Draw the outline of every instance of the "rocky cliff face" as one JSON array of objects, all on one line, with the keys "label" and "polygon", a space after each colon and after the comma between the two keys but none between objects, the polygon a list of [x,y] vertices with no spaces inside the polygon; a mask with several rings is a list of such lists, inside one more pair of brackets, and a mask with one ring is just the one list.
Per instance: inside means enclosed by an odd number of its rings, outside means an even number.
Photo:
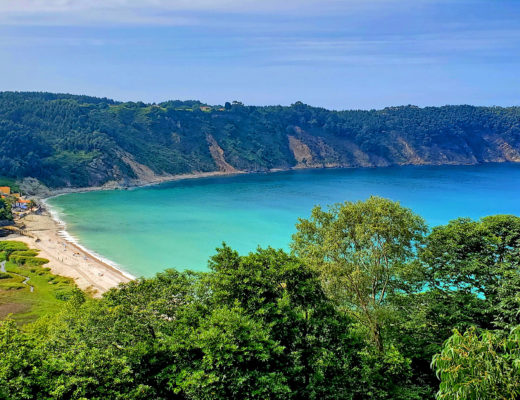
[{"label": "rocky cliff face", "polygon": [[408,135],[395,133],[388,135],[382,143],[376,144],[371,150],[363,149],[363,144],[358,144],[350,140],[339,140],[334,138],[316,137],[296,127],[293,135],[288,135],[289,146],[293,154],[297,168],[350,167],[381,167],[393,165],[453,165],[462,164],[467,165],[492,162],[520,162],[520,148],[518,141],[510,142],[500,134],[494,134],[476,135],[464,138],[458,137],[447,137],[445,141],[427,144]]}]

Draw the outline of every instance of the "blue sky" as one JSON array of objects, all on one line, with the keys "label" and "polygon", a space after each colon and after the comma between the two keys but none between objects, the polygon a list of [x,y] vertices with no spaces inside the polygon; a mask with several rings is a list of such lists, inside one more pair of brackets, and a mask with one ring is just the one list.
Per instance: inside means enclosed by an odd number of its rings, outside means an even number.
[{"label": "blue sky", "polygon": [[462,104],[491,105],[520,105],[520,1],[514,0],[135,0],[0,0],[0,90],[30,90],[86,94],[124,100],[155,102],[171,99],[196,99],[213,104],[222,104],[226,101],[239,100],[247,104],[290,104],[299,100],[312,105],[336,109],[367,109],[406,104],[427,105]]}]

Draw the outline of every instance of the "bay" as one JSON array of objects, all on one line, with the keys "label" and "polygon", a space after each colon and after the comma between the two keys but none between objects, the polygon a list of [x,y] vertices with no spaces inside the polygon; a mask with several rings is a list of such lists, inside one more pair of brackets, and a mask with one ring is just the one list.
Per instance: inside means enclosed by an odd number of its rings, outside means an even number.
[{"label": "bay", "polygon": [[337,202],[362,200],[374,195],[385,197],[399,202],[424,217],[431,227],[458,217],[478,218],[494,214],[520,214],[520,164],[505,163],[470,166],[415,166],[362,169],[335,169],[301,170],[264,174],[253,174],[185,180],[126,190],[115,190],[68,194],[49,199],[48,203],[66,224],[67,230],[81,245],[110,260],[135,276],[150,276],[167,268],[206,270],[208,259],[223,241],[241,253],[252,251],[259,245],[287,249],[298,217],[308,217],[313,206],[318,204],[327,205]]}]

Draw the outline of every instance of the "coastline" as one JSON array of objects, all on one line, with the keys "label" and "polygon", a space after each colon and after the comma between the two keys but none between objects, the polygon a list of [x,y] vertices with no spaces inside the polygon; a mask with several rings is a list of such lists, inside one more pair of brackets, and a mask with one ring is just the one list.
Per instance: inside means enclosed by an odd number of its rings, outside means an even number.
[{"label": "coastline", "polygon": [[51,272],[56,275],[72,278],[79,288],[89,293],[94,297],[100,297],[105,292],[112,288],[136,278],[122,271],[100,256],[92,252],[75,242],[71,236],[67,234],[62,223],[55,219],[47,208],[42,214],[31,214],[22,218],[19,222],[25,225],[23,234],[12,234],[0,239],[1,240],[13,240],[25,242],[28,246],[39,250],[39,256],[50,260],[45,266],[50,268]]},{"label": "coastline", "polygon": [[[306,166],[295,166],[287,168],[274,168],[263,171],[245,171],[241,170],[229,171],[196,172],[183,174],[167,175],[155,175],[152,177],[147,176],[140,179],[133,180],[128,183],[124,183],[116,181],[110,181],[101,186],[79,187],[69,187],[49,190],[46,195],[35,195],[34,197],[40,201],[66,194],[108,190],[124,190],[159,185],[163,183],[185,180],[214,177],[223,177],[240,175],[263,174],[267,174],[283,172],[312,170],[333,169],[369,169],[380,168],[407,167],[411,166],[415,167],[448,166],[465,166],[480,165],[476,163],[400,163],[398,164],[393,164],[377,166],[373,165],[365,166],[336,165]],[[520,161],[505,161],[491,162],[480,163],[481,164],[520,164]]]},{"label": "coastline", "polygon": [[58,213],[47,203],[47,199],[65,194],[95,191],[134,188],[150,186],[172,181],[210,177],[236,175],[246,173],[241,171],[229,172],[213,171],[211,172],[161,176],[157,176],[151,179],[143,179],[124,186],[116,182],[112,182],[99,187],[75,188],[64,188],[50,191],[46,196],[35,196],[40,201],[42,208],[42,214],[30,214],[22,218],[18,222],[23,225],[23,233],[11,234],[0,239],[0,241],[13,240],[24,242],[30,247],[40,250],[38,256],[50,260],[45,266],[50,268],[53,274],[72,278],[79,288],[89,293],[94,297],[99,297],[108,290],[136,278],[113,262],[86,248],[67,232],[65,222],[61,220]]},{"label": "coastline", "polygon": [[[128,184],[124,184],[115,181],[111,181],[101,186],[81,187],[62,188],[50,190],[48,194],[44,196],[35,196],[40,200],[44,200],[66,194],[108,190],[122,190],[152,186],[174,181],[204,178],[208,177],[231,176],[243,174],[249,174],[255,172],[239,171],[230,172],[218,171],[213,171],[209,172],[201,172],[172,175],[158,175],[152,178],[142,179],[133,181]],[[278,172],[282,170],[273,170],[265,172]]]},{"label": "coastline", "polygon": [[[40,250],[40,256],[50,260],[48,266],[54,274],[72,278],[81,289],[92,293],[94,297],[99,297],[109,289],[117,286],[121,283],[128,282],[136,278],[111,261],[81,245],[77,240],[66,231],[66,226],[57,213],[47,202],[49,198],[72,193],[145,187],[173,181],[211,177],[230,176],[255,173],[256,172],[236,171],[232,172],[218,171],[203,173],[194,173],[177,175],[157,176],[152,179],[142,179],[125,186],[115,182],[110,183],[103,186],[82,188],[68,188],[55,190],[44,196],[38,197],[44,208],[42,215],[31,214],[21,219],[29,236],[16,234],[10,235],[0,240],[17,240],[25,242],[31,247]],[[274,169],[260,173],[274,173],[294,170],[331,169],[349,169],[353,167],[329,166],[321,168],[302,168]]]},{"label": "coastline", "polygon": [[[61,276],[72,278],[79,288],[90,293],[95,297],[100,297],[105,292],[112,288],[135,279],[131,274],[118,267],[114,262],[84,247],[72,236],[66,230],[66,224],[59,216],[58,212],[49,205],[47,199],[67,194],[107,190],[112,190],[147,187],[174,181],[211,177],[228,176],[256,173],[243,171],[214,171],[206,172],[160,176],[136,181],[124,186],[117,182],[109,182],[102,186],[79,188],[63,188],[52,190],[45,196],[36,196],[42,207],[42,215],[30,214],[18,221],[25,225],[24,230],[27,234],[12,234],[0,240],[15,240],[25,242],[32,248],[38,249],[40,257],[47,258],[50,262],[46,266],[50,268],[52,273]],[[301,168],[280,169],[267,170],[263,173],[273,173],[287,171]]]}]

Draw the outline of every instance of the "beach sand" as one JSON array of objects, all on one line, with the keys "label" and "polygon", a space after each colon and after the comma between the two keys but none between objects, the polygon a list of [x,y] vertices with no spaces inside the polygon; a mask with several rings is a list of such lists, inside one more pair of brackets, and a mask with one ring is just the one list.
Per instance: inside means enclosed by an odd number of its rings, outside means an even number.
[{"label": "beach sand", "polygon": [[83,250],[79,247],[63,238],[59,233],[64,229],[46,212],[41,215],[30,214],[19,221],[25,225],[24,232],[31,236],[15,234],[2,238],[0,240],[15,240],[27,243],[29,247],[40,250],[39,256],[50,260],[49,264],[44,265],[50,268],[53,274],[73,278],[78,287],[93,294],[94,297],[99,297],[105,292],[121,283],[132,280],[120,271]]}]

